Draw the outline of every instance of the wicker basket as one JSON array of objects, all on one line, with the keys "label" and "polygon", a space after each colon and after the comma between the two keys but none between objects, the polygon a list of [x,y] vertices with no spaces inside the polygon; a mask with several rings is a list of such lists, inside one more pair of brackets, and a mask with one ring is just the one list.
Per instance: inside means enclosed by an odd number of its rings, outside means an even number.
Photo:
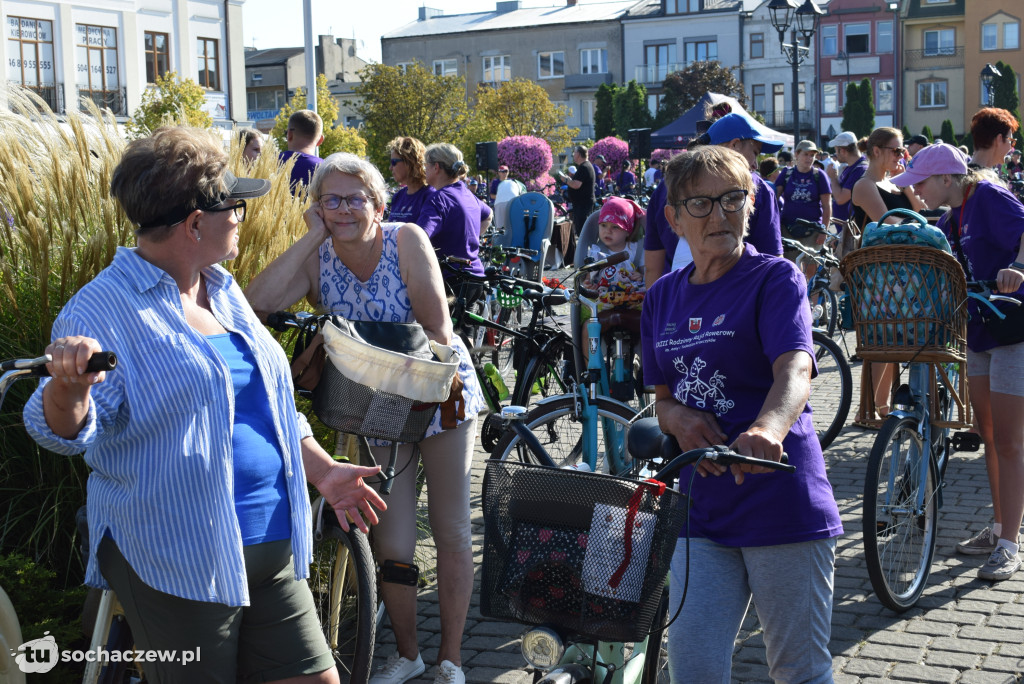
[{"label": "wicker basket", "polygon": [[856,250],[844,258],[840,265],[852,302],[852,316],[857,339],[857,354],[867,361],[953,363],[966,360],[966,283],[962,268],[953,256],[932,247],[908,245],[879,245]]}]

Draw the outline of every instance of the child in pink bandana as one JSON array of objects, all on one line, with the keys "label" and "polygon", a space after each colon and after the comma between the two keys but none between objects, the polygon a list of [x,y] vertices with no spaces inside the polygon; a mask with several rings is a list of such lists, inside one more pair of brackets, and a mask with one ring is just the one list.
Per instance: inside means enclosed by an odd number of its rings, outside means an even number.
[{"label": "child in pink bandana", "polygon": [[599,291],[599,310],[623,307],[640,310],[645,290],[639,243],[630,241],[631,234],[644,218],[644,211],[634,201],[618,197],[613,197],[604,202],[599,215],[599,241],[588,248],[588,257],[598,260],[604,259],[614,254],[625,251],[630,256],[627,260],[589,275],[583,283],[586,288]]}]

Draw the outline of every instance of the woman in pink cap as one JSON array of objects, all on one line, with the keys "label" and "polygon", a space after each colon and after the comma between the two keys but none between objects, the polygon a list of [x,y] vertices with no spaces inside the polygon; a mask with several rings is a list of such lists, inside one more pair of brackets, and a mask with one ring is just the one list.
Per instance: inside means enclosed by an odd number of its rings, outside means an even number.
[{"label": "woman in pink cap", "polygon": [[[994,581],[1009,579],[1021,566],[1017,537],[1024,512],[1024,342],[1000,344],[989,334],[979,316],[979,302],[969,301],[967,371],[976,427],[982,438],[994,512],[994,524],[956,546],[959,553],[990,556],[978,573],[979,578]],[[949,144],[934,144],[921,150],[909,163],[906,171],[890,180],[899,187],[911,187],[930,209],[946,206],[951,207],[938,223],[948,239],[969,280],[996,280],[998,292],[1024,298],[1024,206],[1003,186],[969,166],[965,156]]]}]

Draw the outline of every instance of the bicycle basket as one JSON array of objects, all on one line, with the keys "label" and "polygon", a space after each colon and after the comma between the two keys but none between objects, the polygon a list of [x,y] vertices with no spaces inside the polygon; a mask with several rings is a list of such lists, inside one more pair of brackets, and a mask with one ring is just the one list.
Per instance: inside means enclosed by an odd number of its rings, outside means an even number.
[{"label": "bicycle basket", "polygon": [[[331,428],[372,438],[401,442],[416,442],[422,440],[434,416],[438,403],[447,399],[460,359],[453,348],[427,340],[421,330],[409,330],[409,324],[356,323],[335,317],[333,321],[326,321],[322,327],[328,361],[313,395],[313,410],[319,419]],[[390,342],[412,340],[412,344],[387,344],[389,329],[392,333]],[[398,352],[383,348],[384,343],[403,350]]]},{"label": "bicycle basket", "polygon": [[[594,473],[530,465],[511,461],[488,461],[484,487],[484,556],[480,598],[482,615],[527,624],[552,624],[578,635],[608,641],[640,641],[648,634],[658,606],[677,539],[686,518],[685,497],[670,488],[659,493],[659,485]],[[633,531],[628,537],[622,532],[627,526]]]},{"label": "bicycle basket", "polygon": [[913,360],[924,362],[956,362],[966,359],[966,284],[962,268],[953,256],[932,247],[912,245],[879,245],[862,248],[846,256],[840,264],[852,301],[852,316],[857,338],[857,354],[868,360],[886,362],[903,362]]}]

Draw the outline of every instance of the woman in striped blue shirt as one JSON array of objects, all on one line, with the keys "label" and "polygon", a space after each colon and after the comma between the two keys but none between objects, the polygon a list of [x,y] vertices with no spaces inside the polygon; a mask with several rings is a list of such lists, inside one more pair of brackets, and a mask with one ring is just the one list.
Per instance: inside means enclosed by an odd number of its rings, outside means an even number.
[{"label": "woman in striped blue shirt", "polygon": [[[114,589],[123,604],[138,647],[199,653],[195,663],[146,663],[147,676],[153,682],[262,680],[338,682],[338,674],[318,622],[307,583],[312,541],[307,479],[321,491],[346,526],[346,513],[364,532],[386,505],[363,480],[378,469],[338,464],[317,444],[304,417],[296,410],[287,357],[256,317],[233,278],[218,263],[238,256],[239,223],[245,219],[246,201],[269,191],[268,181],[233,177],[220,142],[199,129],[167,128],[129,145],[113,174],[111,192],[137,227],[137,248],[119,248],[112,263],[68,302],[52,327],[50,381],[43,381],[25,408],[25,425],[43,447],[68,455],[83,452],[92,471],[88,483],[90,554],[86,583]],[[120,365],[111,373],[83,373],[88,357],[103,348],[117,352]]]}]

